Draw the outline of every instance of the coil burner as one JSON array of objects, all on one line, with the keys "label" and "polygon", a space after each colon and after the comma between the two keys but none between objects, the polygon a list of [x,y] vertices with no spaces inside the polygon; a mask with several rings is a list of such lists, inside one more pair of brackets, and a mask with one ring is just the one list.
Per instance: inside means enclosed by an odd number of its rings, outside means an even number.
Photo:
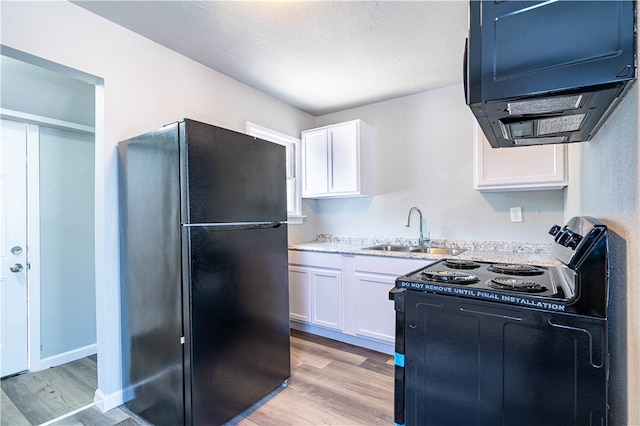
[{"label": "coil burner", "polygon": [[487,269],[492,272],[510,275],[529,276],[540,275],[544,274],[544,270],[535,266],[526,264],[504,264],[496,263],[488,266]]},{"label": "coil burner", "polygon": [[507,277],[497,277],[488,281],[487,285],[492,288],[502,290],[507,290],[520,292],[535,293],[545,292],[548,288],[543,285],[538,283],[517,278]]},{"label": "coil burner", "polygon": [[457,259],[444,259],[444,265],[450,268],[455,269],[475,269],[480,267],[481,265],[476,262],[471,260]]},{"label": "coil burner", "polygon": [[444,283],[461,284],[471,284],[479,282],[479,278],[475,275],[464,272],[458,271],[430,271],[426,270],[419,273],[423,279]]}]

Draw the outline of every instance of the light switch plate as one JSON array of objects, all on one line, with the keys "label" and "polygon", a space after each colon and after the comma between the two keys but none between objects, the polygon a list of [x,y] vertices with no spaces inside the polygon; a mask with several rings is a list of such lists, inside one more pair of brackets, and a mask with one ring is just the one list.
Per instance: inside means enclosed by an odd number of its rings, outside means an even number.
[{"label": "light switch plate", "polygon": [[517,222],[522,222],[522,208],[520,207],[514,207],[510,208],[510,218],[512,223]]}]

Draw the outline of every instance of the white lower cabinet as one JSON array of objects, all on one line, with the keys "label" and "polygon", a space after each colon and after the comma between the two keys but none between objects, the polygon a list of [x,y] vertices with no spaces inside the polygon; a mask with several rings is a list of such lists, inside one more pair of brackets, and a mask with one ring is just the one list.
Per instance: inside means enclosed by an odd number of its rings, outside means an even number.
[{"label": "white lower cabinet", "polygon": [[290,318],[298,321],[311,322],[311,283],[310,276],[311,272],[309,268],[305,268],[294,266],[289,266],[289,296]]},{"label": "white lower cabinet", "polygon": [[393,343],[395,338],[395,314],[393,302],[388,298],[388,294],[395,284],[395,276],[383,274],[372,274],[356,272],[355,277],[355,292],[357,296],[355,299],[355,331],[356,335],[382,340],[388,342]]},{"label": "white lower cabinet", "polygon": [[337,330],[342,330],[342,275],[340,271],[330,270],[312,269],[310,272],[312,300],[312,323]]},{"label": "white lower cabinet", "polygon": [[388,353],[393,353],[395,336],[395,316],[394,303],[388,297],[389,292],[394,286],[397,277],[430,264],[436,260],[345,255],[328,253],[289,251],[290,317],[292,321],[292,327],[334,339]]},{"label": "white lower cabinet", "polygon": [[388,299],[389,292],[395,285],[395,279],[399,276],[425,266],[434,261],[424,260],[362,256],[356,256],[354,268],[355,302],[355,331],[357,335],[392,343],[395,341],[395,317],[394,302]]},{"label": "white lower cabinet", "polygon": [[298,252],[291,251],[289,255],[289,283],[290,319],[305,322],[337,330],[342,330],[343,322],[342,307],[343,293],[341,263],[341,256],[337,254]]}]

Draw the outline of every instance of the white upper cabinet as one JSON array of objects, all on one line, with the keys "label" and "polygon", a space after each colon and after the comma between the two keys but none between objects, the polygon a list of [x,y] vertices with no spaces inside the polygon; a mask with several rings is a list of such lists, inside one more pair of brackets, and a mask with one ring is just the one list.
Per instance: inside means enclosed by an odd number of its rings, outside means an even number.
[{"label": "white upper cabinet", "polygon": [[491,147],[478,124],[474,122],[474,189],[487,192],[541,190],[561,189],[568,185],[567,152],[566,145],[560,144],[528,146],[495,149]]},{"label": "white upper cabinet", "polygon": [[348,122],[302,131],[302,198],[313,198],[365,196],[372,195],[373,177],[372,170],[373,164],[373,134],[371,126],[360,120],[354,120]]}]

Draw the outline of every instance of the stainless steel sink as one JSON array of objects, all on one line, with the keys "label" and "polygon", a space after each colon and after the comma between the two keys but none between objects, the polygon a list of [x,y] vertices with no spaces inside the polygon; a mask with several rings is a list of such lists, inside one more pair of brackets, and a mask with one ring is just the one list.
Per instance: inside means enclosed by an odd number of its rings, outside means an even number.
[{"label": "stainless steel sink", "polygon": [[370,247],[365,248],[362,250],[368,250],[389,251],[400,251],[402,252],[411,251],[414,247],[403,245],[396,245],[380,244],[382,245],[378,245]]},{"label": "stainless steel sink", "polygon": [[383,244],[373,246],[364,248],[362,250],[372,250],[392,252],[406,252],[427,253],[441,255],[449,255],[454,256],[462,253],[464,249],[451,248],[445,247],[422,247],[402,245]]},{"label": "stainless steel sink", "polygon": [[432,254],[447,255],[455,256],[466,250],[464,249],[451,248],[443,247],[417,247],[410,250],[412,252],[428,253]]}]

